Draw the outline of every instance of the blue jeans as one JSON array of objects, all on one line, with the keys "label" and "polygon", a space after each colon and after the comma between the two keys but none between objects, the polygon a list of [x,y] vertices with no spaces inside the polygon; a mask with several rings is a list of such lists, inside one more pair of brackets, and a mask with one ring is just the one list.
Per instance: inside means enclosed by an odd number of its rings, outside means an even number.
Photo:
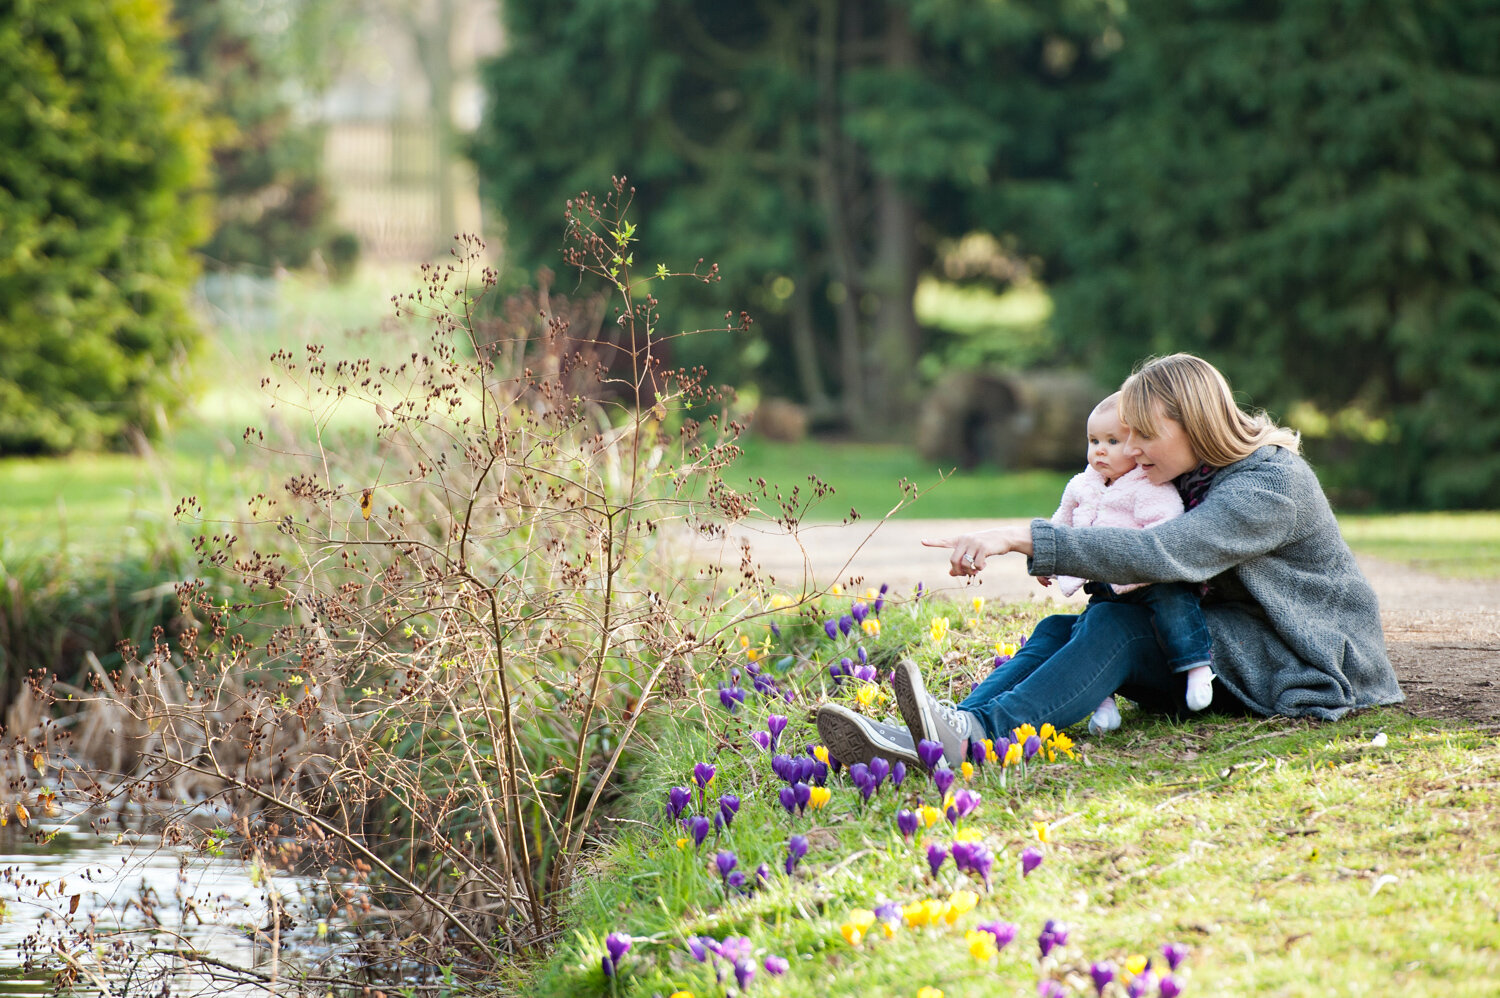
[{"label": "blue jeans", "polygon": [[958,707],[978,715],[988,737],[1008,736],[1011,730],[1026,722],[1038,726],[1048,721],[1060,730],[1087,718],[1106,696],[1119,692],[1147,709],[1170,712],[1184,708],[1184,686],[1169,668],[1152,622],[1152,610],[1143,604],[1101,600],[1090,604],[1081,615],[1055,615],[1043,619],[1016,656],[984,678]]},{"label": "blue jeans", "polygon": [[1105,584],[1089,582],[1085,587],[1094,602],[1113,602],[1148,606],[1152,613],[1152,623],[1170,669],[1177,674],[1211,662],[1212,640],[1200,605],[1197,585],[1185,583],[1156,583],[1118,595]]}]

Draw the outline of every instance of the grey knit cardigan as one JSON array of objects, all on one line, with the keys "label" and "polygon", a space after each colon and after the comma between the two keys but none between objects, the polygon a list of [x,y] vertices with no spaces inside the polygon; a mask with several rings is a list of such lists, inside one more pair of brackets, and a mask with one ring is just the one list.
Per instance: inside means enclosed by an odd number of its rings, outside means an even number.
[{"label": "grey knit cardigan", "polygon": [[1219,470],[1201,503],[1183,515],[1148,529],[1062,527],[1044,519],[1032,520],[1032,575],[1069,575],[1117,583],[1186,581],[1211,583],[1203,608],[1213,640],[1214,669],[1223,686],[1256,713],[1336,719],[1353,708],[1398,703],[1405,699],[1386,653],[1377,599],[1353,558],[1314,472],[1302,458],[1276,446],[1264,446],[1246,458]]}]

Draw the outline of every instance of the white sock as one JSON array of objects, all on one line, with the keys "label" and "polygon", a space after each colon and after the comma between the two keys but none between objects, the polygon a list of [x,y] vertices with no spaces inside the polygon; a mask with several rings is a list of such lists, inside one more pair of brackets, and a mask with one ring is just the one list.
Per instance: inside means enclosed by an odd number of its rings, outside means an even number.
[{"label": "white sock", "polygon": [[1186,704],[1191,711],[1201,711],[1211,704],[1213,696],[1212,686],[1215,675],[1210,665],[1201,665],[1187,671]]},{"label": "white sock", "polygon": [[1101,735],[1118,729],[1121,723],[1121,719],[1114,696],[1111,695],[1101,702],[1094,712],[1089,722],[1089,730],[1096,735]]}]

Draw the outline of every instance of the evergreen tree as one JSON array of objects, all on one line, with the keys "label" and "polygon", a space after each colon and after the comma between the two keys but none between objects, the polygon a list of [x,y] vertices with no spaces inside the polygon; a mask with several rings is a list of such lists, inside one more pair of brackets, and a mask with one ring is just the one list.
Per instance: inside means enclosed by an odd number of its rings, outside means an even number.
[{"label": "evergreen tree", "polygon": [[601,189],[611,175],[627,174],[636,188],[644,240],[636,260],[689,267],[698,257],[720,264],[727,281],[693,309],[667,315],[667,328],[721,325],[725,307],[748,307],[756,321],[749,332],[712,355],[677,359],[708,362],[718,378],[757,377],[770,393],[800,397],[822,418],[870,436],[906,425],[917,393],[916,361],[926,345],[911,308],[915,285],[941,237],[1054,217],[1038,207],[1056,192],[1065,133],[1077,118],[1065,95],[1091,74],[1106,24],[1102,2],[974,4],[951,0],[788,0],[752,5],[689,0],[576,0],[570,3],[518,0],[506,4],[508,51],[487,72],[491,109],[475,148],[485,195],[505,216],[507,256],[520,267],[556,266],[561,202],[579,189]]},{"label": "evergreen tree", "polygon": [[197,106],[185,87],[171,76],[172,34],[164,6],[133,0],[15,0],[0,13],[0,260],[0,453],[56,452],[120,440],[127,427],[154,427],[156,410],[176,404],[172,369],[196,336],[186,305],[186,290],[195,273],[189,248],[204,237],[207,132]]},{"label": "evergreen tree", "polygon": [[1069,280],[1057,288],[1060,335],[1116,381],[1144,354],[1188,350],[1214,361],[1256,403],[1303,424],[1311,455],[1347,500],[1370,499],[1394,505],[1492,505],[1500,482],[1500,33],[1500,7],[1491,0],[1283,0],[1144,0],[1130,6],[1118,69],[1101,88],[1108,121],[1083,141],[1077,163]]},{"label": "evergreen tree", "polygon": [[321,177],[323,131],[298,115],[296,102],[308,100],[324,81],[328,52],[311,53],[302,48],[311,36],[332,44],[327,29],[335,6],[327,0],[275,0],[252,10],[238,0],[175,0],[175,19],[179,27],[180,72],[201,83],[209,96],[208,110],[219,123],[213,150],[215,210],[213,234],[200,249],[208,268],[306,266],[316,252],[339,272],[351,268],[359,248],[353,236],[334,227],[331,198]]}]

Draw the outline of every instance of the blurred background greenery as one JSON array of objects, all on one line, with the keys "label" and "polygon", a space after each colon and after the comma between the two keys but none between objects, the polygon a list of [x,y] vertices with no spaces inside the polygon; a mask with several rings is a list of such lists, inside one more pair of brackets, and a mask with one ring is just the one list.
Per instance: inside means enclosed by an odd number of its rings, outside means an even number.
[{"label": "blurred background greenery", "polygon": [[[666,305],[664,330],[722,329],[726,312],[749,311],[752,326],[672,341],[672,364],[701,364],[738,391],[755,433],[730,476],[795,483],[815,472],[840,490],[817,515],[880,514],[896,501],[901,476],[927,486],[954,469],[908,516],[1046,516],[1077,460],[1083,410],[1147,355],[1187,349],[1215,362],[1249,403],[1296,427],[1341,512],[1493,509],[1500,473],[1500,10],[1495,0],[995,0],[770,0],[755,4],[667,0],[22,0],[0,12],[0,542],[11,603],[36,558],[83,579],[78,559],[156,566],[158,582],[192,566],[171,512],[182,494],[204,494],[226,517],[271,475],[245,461],[243,428],[277,418],[257,386],[268,353],[311,341],[388,352],[404,343],[389,297],[418,286],[417,262],[444,258],[455,232],[482,232],[506,291],[540,280],[573,291],[559,257],[565,200],[629,175],[643,272],[719,267],[723,282],[698,286]],[[1496,540],[1484,517],[1363,520],[1349,535],[1370,551],[1452,568],[1478,549],[1477,575],[1492,571]]]}]

